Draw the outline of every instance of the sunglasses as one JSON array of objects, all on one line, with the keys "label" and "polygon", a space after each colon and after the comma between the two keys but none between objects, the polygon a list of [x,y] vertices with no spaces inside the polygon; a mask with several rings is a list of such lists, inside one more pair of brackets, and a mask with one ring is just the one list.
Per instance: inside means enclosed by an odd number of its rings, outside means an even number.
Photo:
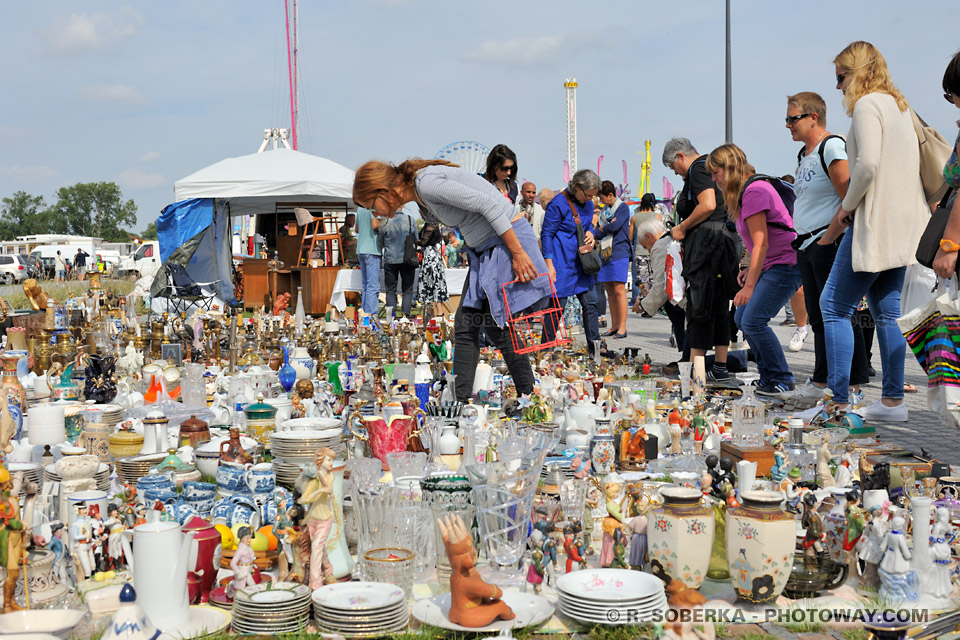
[{"label": "sunglasses", "polygon": [[943,95],[946,101],[950,102],[952,105],[954,102],[954,98],[955,94],[951,92],[947,92],[943,94]]},{"label": "sunglasses", "polygon": [[813,114],[810,113],[805,113],[797,115],[785,117],[785,121],[787,125],[792,125],[796,123],[800,120],[809,116]]},{"label": "sunglasses", "polygon": [[499,169],[506,172],[513,172],[515,168],[515,165],[500,165]]},{"label": "sunglasses", "polygon": [[837,85],[842,84],[845,80],[848,74],[844,73],[840,74],[836,74]]}]

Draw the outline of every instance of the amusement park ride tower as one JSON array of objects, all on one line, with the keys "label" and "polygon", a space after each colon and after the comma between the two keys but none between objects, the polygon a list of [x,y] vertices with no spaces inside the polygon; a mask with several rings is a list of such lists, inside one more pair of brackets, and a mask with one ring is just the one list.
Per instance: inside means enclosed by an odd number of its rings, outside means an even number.
[{"label": "amusement park ride tower", "polygon": [[570,175],[574,174],[577,169],[577,128],[576,95],[577,83],[575,78],[567,78],[564,83],[566,94],[567,143],[567,159]]}]

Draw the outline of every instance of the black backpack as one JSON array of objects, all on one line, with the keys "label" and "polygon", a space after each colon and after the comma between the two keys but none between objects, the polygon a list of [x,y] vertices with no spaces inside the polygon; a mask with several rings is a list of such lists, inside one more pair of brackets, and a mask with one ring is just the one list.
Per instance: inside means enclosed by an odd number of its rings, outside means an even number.
[{"label": "black backpack", "polygon": [[[824,155],[824,148],[827,141],[834,138],[843,140],[845,148],[845,140],[842,136],[835,134],[830,134],[823,139],[818,145],[818,153],[823,170],[825,175],[829,177],[828,168]],[[804,157],[805,146],[798,151],[797,158],[798,166]]]},{"label": "black backpack", "polygon": [[[768,182],[776,190],[789,214],[792,220],[796,196],[793,185],[779,178],[763,174],[755,174],[747,179],[740,193],[738,204],[738,209],[742,209],[743,196],[747,188],[754,182],[761,180]],[[791,227],[781,223],[773,222],[768,219],[766,224],[771,227],[795,233],[797,232]]]}]

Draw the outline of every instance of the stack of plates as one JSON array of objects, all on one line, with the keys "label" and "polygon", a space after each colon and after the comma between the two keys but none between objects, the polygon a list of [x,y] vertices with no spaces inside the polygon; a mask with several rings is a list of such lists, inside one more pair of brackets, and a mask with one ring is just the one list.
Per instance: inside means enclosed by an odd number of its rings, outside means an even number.
[{"label": "stack of plates", "polygon": [[403,589],[395,585],[375,582],[350,582],[326,585],[313,592],[314,620],[321,632],[336,633],[348,638],[362,638],[386,636],[401,633],[406,629],[409,618],[409,611]]},{"label": "stack of plates", "polygon": [[[97,470],[94,475],[94,479],[96,483],[97,489],[107,492],[110,496],[110,465],[104,463],[100,463]],[[55,464],[49,464],[44,469],[44,481],[61,482],[62,478],[56,473]]]},{"label": "stack of plates", "polygon": [[144,454],[120,458],[115,461],[118,477],[122,483],[136,484],[139,480],[149,472],[150,468],[157,465],[166,457],[167,453],[157,453],[155,454]]},{"label": "stack of plates", "polygon": [[112,427],[122,421],[124,410],[120,405],[110,404],[94,404],[92,405],[85,405],[82,412],[85,421],[88,422],[102,423]]},{"label": "stack of plates", "polygon": [[40,463],[34,462],[7,462],[6,467],[11,474],[19,472],[24,473],[25,479],[42,487],[42,473],[43,467]]},{"label": "stack of plates", "polygon": [[308,586],[291,582],[279,582],[275,584],[263,583],[234,592],[232,628],[235,633],[241,633],[259,635],[272,635],[282,633],[296,633],[305,630],[310,616],[310,597],[311,591]]},{"label": "stack of plates", "polygon": [[570,618],[585,624],[622,625],[635,624],[652,620],[667,608],[667,601],[662,580],[650,574],[622,569],[590,569],[569,573],[559,577],[556,586],[560,611]]},{"label": "stack of plates", "polygon": [[292,487],[300,473],[300,465],[313,463],[315,452],[322,447],[327,447],[333,450],[341,460],[346,458],[346,450],[341,428],[333,428],[324,430],[305,430],[278,432],[272,433],[271,446],[271,451],[274,458],[273,462],[277,477],[277,482],[283,486]]}]

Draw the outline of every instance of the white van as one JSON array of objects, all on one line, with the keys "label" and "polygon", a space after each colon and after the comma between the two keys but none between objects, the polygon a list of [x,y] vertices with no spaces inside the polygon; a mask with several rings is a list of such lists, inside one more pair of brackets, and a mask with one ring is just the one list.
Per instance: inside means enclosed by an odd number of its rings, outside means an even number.
[{"label": "white van", "polygon": [[129,277],[136,279],[147,276],[152,278],[160,268],[161,264],[158,241],[145,241],[133,255],[123,259],[115,271],[118,278]]},{"label": "white van", "polygon": [[88,254],[87,261],[87,268],[91,264],[96,251],[92,244],[49,244],[47,245],[40,245],[34,248],[30,255],[39,259],[49,274],[49,277],[53,277],[55,267],[54,260],[58,250],[62,256],[72,267],[76,253],[81,248]]}]

